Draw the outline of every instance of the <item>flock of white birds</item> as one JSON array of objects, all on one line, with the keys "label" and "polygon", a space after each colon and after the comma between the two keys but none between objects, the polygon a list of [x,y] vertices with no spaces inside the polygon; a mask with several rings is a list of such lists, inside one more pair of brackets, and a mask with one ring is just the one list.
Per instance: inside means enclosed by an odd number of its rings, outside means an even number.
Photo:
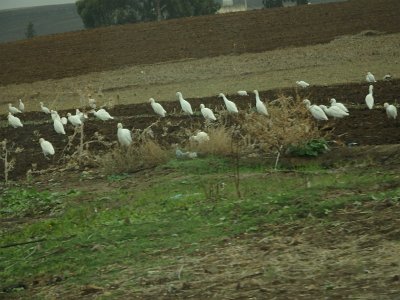
[{"label": "flock of white birds", "polygon": [[[309,111],[314,118],[319,121],[328,120],[328,117],[337,118],[341,118],[349,116],[349,112],[345,105],[332,98],[330,101],[330,107],[323,105],[312,105],[309,99],[304,99],[303,101]],[[66,117],[60,117],[57,111],[52,110],[44,106],[43,102],[40,102],[40,108],[43,113],[50,115],[53,122],[54,130],[59,134],[66,135],[64,127],[69,123],[75,127],[79,127],[88,119],[88,115],[77,109],[75,115],[68,113]],[[8,104],[8,124],[14,128],[23,127],[21,120],[13,115],[23,113],[25,109],[24,104],[20,98],[18,108]],[[123,128],[123,124],[117,123],[117,138],[121,146],[130,146],[132,143],[132,136],[130,130]],[[103,121],[114,119],[104,108],[96,109],[96,99],[89,99],[88,102],[92,114],[97,118]],[[373,88],[372,83],[376,82],[375,77],[370,71],[366,76],[366,80],[369,84],[369,92],[365,98],[365,102],[368,108],[372,109],[374,105]],[[48,141],[43,138],[39,138],[39,143],[46,158],[55,154],[54,146]],[[176,95],[183,112],[188,115],[193,115],[193,111],[190,103],[184,99],[181,92],[177,92]],[[257,112],[268,117],[268,111],[265,103],[261,101],[258,91],[254,90]],[[226,109],[229,113],[236,114],[239,112],[235,103],[231,101],[222,93],[217,96],[223,99]],[[211,122],[217,120],[212,110],[203,104],[200,104],[200,111],[206,121]],[[161,117],[165,117],[167,113],[160,103],[157,103],[154,98],[150,98],[149,101],[154,112]],[[396,119],[397,115],[397,110],[396,106],[384,102],[384,107],[386,111],[388,118]],[[207,133],[201,131],[189,139],[201,143],[209,140]],[[311,85],[304,81],[296,81],[297,85],[302,88],[306,88]],[[242,96],[248,96],[247,91],[238,91],[237,93]],[[391,75],[385,75],[383,80],[391,80]]]},{"label": "flock of white birds", "polygon": [[[336,99],[332,98],[330,101],[331,105],[329,108],[324,105],[311,105],[311,103],[308,99],[304,99],[303,101],[314,118],[320,121],[328,120],[328,116],[335,118],[341,118],[345,117],[349,115],[349,111],[342,103],[336,102]],[[367,72],[365,79],[369,84],[369,92],[365,98],[365,103],[369,109],[373,109],[374,103],[373,91],[373,87],[372,83],[376,82],[375,76],[371,72]],[[396,106],[388,103],[384,103],[384,107],[386,111],[387,117],[390,119],[397,119],[397,110]],[[303,81],[296,81],[297,85],[301,87],[305,88],[309,86],[309,84]],[[383,77],[384,80],[390,80],[392,75],[388,74]]]}]

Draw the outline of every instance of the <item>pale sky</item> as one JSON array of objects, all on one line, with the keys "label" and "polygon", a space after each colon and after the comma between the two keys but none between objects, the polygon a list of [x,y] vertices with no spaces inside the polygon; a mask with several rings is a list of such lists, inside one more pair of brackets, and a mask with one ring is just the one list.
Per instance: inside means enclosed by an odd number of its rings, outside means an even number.
[{"label": "pale sky", "polygon": [[0,10],[7,9],[16,8],[27,7],[36,6],[51,5],[69,3],[74,3],[77,1],[75,0],[0,0]]}]

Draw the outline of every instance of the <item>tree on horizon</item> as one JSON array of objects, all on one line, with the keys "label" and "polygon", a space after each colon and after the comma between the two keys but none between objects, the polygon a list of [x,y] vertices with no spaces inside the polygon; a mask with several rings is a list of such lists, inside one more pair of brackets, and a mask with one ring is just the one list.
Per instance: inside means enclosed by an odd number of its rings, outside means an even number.
[{"label": "tree on horizon", "polygon": [[92,28],[120,24],[132,23],[148,21],[158,21],[166,19],[195,16],[209,14],[215,14],[221,5],[215,0],[79,0],[75,3],[78,12],[86,28]]},{"label": "tree on horizon", "polygon": [[26,29],[25,33],[25,37],[29,39],[29,38],[33,38],[36,34],[36,32],[34,28],[34,24],[30,21],[27,26]]}]

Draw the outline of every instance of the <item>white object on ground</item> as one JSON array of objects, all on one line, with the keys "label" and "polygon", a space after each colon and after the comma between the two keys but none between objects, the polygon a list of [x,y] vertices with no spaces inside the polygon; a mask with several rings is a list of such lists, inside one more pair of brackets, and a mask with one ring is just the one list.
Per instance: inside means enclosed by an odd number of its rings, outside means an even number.
[{"label": "white object on ground", "polygon": [[216,119],[216,118],[212,110],[208,108],[206,108],[204,104],[200,104],[200,106],[201,112],[204,118],[209,121],[215,121]]},{"label": "white object on ground", "polygon": [[40,138],[39,141],[41,147],[44,155],[47,159],[47,155],[54,155],[55,153],[54,147],[53,146],[50,142],[45,140],[44,138]]},{"label": "white object on ground", "polygon": [[120,123],[118,123],[117,126],[117,134],[118,140],[122,147],[123,146],[130,146],[132,143],[132,138],[131,131],[122,127],[124,126]]},{"label": "white object on ground", "polygon": [[393,105],[389,105],[388,103],[384,103],[384,107],[386,111],[386,113],[389,119],[396,119],[397,117],[397,108]]},{"label": "white object on ground", "polygon": [[369,85],[369,93],[366,95],[365,100],[366,104],[370,110],[371,109],[372,109],[374,105],[373,89],[373,85]]},{"label": "white object on ground", "polygon": [[11,112],[9,112],[8,115],[8,120],[9,126],[10,124],[13,128],[22,127],[23,127],[23,125],[19,118],[14,116],[13,116]]},{"label": "white object on ground", "polygon": [[303,88],[307,88],[310,84],[304,81],[296,81],[296,84],[301,87]]},{"label": "white object on ground", "polygon": [[157,114],[162,117],[164,117],[166,116],[166,112],[164,108],[163,108],[161,104],[157,103],[154,98],[150,98],[149,101],[151,104],[153,111]]},{"label": "white object on ground", "polygon": [[186,113],[190,115],[193,115],[193,112],[190,103],[186,100],[183,97],[181,92],[177,92],[176,95],[178,97],[181,107],[185,114]]},{"label": "white object on ground", "polygon": [[305,103],[307,108],[315,119],[320,120],[328,120],[328,118],[322,108],[316,105],[311,105],[311,104],[310,100],[304,98],[303,103]]},{"label": "white object on ground", "polygon": [[265,105],[260,99],[258,90],[254,90],[254,91],[256,98],[256,106],[257,112],[266,116],[268,116],[268,112],[266,107]]},{"label": "white object on ground", "polygon": [[221,94],[220,92],[219,97],[222,97],[224,101],[226,107],[228,111],[228,112],[233,113],[238,113],[238,111],[237,107],[235,103],[227,99],[225,95],[222,92]]}]

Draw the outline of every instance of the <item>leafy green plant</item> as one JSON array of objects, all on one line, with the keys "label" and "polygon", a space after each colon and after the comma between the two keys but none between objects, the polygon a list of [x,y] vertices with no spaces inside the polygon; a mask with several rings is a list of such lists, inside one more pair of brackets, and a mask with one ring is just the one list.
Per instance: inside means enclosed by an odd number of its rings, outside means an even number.
[{"label": "leafy green plant", "polygon": [[50,213],[63,208],[62,193],[41,192],[31,189],[25,189],[15,188],[4,191],[2,195],[0,195],[0,217],[20,217],[32,215],[38,215],[46,213]]},{"label": "leafy green plant", "polygon": [[307,142],[307,143],[295,146],[290,146],[288,149],[288,153],[297,156],[310,157],[314,157],[318,156],[318,155],[326,152],[329,148],[326,140],[324,139],[313,139]]}]

